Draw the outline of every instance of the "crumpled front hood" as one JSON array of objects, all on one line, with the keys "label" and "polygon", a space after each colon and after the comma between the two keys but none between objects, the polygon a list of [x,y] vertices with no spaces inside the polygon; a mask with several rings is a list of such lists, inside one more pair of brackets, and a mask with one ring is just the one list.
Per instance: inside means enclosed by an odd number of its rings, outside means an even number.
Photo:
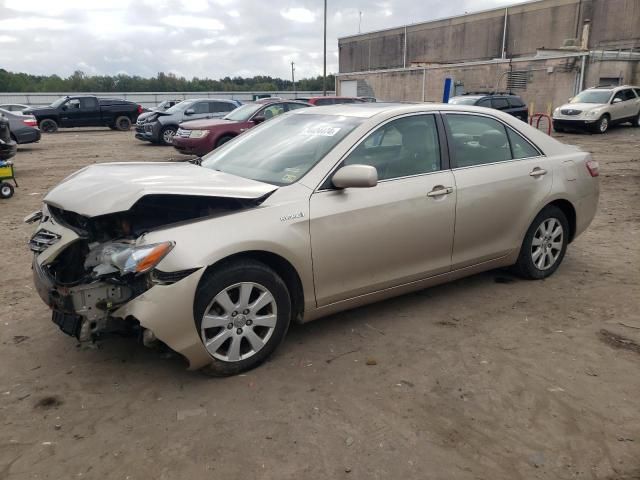
[{"label": "crumpled front hood", "polygon": [[186,163],[108,163],[89,166],[69,176],[49,192],[43,200],[48,204],[89,217],[129,210],[142,197],[155,194],[200,196],[245,199],[258,199],[276,190],[276,186],[220,172]]}]

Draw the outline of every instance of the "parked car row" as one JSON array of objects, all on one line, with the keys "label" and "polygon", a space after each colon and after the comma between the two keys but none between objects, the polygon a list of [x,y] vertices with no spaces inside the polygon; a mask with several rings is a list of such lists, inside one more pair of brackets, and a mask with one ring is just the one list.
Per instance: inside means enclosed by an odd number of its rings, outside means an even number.
[{"label": "parked car row", "polygon": [[[306,97],[293,100],[284,100],[280,98],[263,98],[251,103],[243,105],[219,119],[208,117],[203,120],[193,120],[189,118],[178,124],[178,129],[174,132],[172,126],[168,125],[164,127],[171,139],[162,137],[160,143],[171,144],[182,154],[202,156],[258,124],[282,114],[296,109],[314,106],[357,103],[371,101],[353,97],[322,96],[324,97]],[[159,142],[151,135],[144,135],[139,130],[145,128],[152,132],[154,127],[144,125],[138,122],[136,138]],[[173,125],[173,121],[168,120],[164,123]]]},{"label": "parked car row", "polygon": [[202,120],[197,120],[181,123],[172,141],[173,145],[180,153],[201,156],[206,154],[247,130],[258,124],[284,113],[301,108],[312,107],[306,102],[294,101],[267,100],[241,106],[220,119]]},{"label": "parked car row", "polygon": [[[627,85],[617,86],[608,86],[590,87],[569,100],[569,102],[554,109],[552,117],[553,128],[557,132],[564,132],[568,130],[586,130],[602,134],[608,131],[609,126],[624,123],[629,123],[636,127],[640,127],[640,87]],[[448,102],[452,104],[480,106],[500,110],[510,114],[526,122],[528,118],[528,110],[526,105],[520,97],[512,94],[498,93],[471,93],[453,97]]]}]

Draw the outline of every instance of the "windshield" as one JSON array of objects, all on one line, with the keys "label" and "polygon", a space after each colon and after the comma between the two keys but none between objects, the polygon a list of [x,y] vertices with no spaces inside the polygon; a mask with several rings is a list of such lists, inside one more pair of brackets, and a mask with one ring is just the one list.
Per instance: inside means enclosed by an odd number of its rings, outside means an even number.
[{"label": "windshield", "polygon": [[55,108],[57,108],[67,101],[70,98],[66,97],[61,97],[53,102],[50,106],[50,107]]},{"label": "windshield", "polygon": [[610,97],[612,92],[608,90],[601,91],[595,90],[587,90],[580,93],[571,99],[569,103],[585,103],[602,104],[607,103]]},{"label": "windshield", "polygon": [[227,114],[224,118],[225,119],[233,121],[242,122],[246,121],[256,112],[264,105],[262,104],[247,104],[233,110],[231,113]]},{"label": "windshield", "polygon": [[223,147],[215,150],[203,158],[202,166],[234,175],[280,186],[291,184],[301,178],[351,131],[363,121],[359,118],[332,115],[298,114],[284,114],[249,131]]},{"label": "windshield", "polygon": [[185,110],[190,107],[193,103],[192,99],[179,102],[172,107],[166,110],[166,113],[170,113],[171,114],[181,112]]},{"label": "windshield", "polygon": [[448,103],[452,104],[465,105],[474,105],[475,103],[478,99],[478,97],[454,97],[449,99]]}]

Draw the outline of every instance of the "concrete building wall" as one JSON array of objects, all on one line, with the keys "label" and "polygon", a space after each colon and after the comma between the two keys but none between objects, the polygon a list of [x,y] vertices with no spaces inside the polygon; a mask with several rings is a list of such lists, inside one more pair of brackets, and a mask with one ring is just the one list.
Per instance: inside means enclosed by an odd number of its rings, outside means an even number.
[{"label": "concrete building wall", "polygon": [[593,0],[591,16],[586,18],[591,18],[591,33],[589,45],[592,48],[629,48],[635,46],[640,49],[640,0]]},{"label": "concrete building wall", "polygon": [[[491,61],[472,65],[441,66],[374,72],[345,74],[338,77],[337,90],[340,95],[340,82],[344,80],[358,80],[359,88],[368,88],[381,101],[423,101],[438,102],[442,101],[442,91],[445,77],[452,77],[456,83],[461,85],[466,92],[506,89],[506,75],[510,68],[509,62],[499,62]],[[573,96],[579,77],[579,67],[581,60],[578,56],[570,58],[514,61],[510,65],[514,71],[527,71],[527,84],[525,89],[515,90],[534,111],[546,112],[554,107],[566,102],[569,97]]]},{"label": "concrete building wall", "polygon": [[[505,8],[493,10],[343,38],[339,40],[339,73],[407,67],[413,62],[436,63],[455,63],[500,58],[502,54]],[[558,49],[564,46],[565,40],[581,38],[585,21],[590,20],[589,47],[640,47],[640,0],[542,0],[508,7],[506,44],[506,57],[513,58],[533,55],[538,49]]]}]

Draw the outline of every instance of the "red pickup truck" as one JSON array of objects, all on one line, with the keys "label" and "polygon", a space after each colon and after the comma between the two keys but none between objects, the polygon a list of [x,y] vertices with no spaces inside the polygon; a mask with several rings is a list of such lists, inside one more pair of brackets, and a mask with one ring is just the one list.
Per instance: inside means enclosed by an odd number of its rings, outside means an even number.
[{"label": "red pickup truck", "polygon": [[240,134],[258,124],[283,113],[296,109],[311,107],[309,103],[298,101],[268,100],[244,105],[234,110],[221,119],[211,119],[195,120],[181,123],[178,130],[172,140],[173,145],[181,154],[202,156],[206,154]]}]

